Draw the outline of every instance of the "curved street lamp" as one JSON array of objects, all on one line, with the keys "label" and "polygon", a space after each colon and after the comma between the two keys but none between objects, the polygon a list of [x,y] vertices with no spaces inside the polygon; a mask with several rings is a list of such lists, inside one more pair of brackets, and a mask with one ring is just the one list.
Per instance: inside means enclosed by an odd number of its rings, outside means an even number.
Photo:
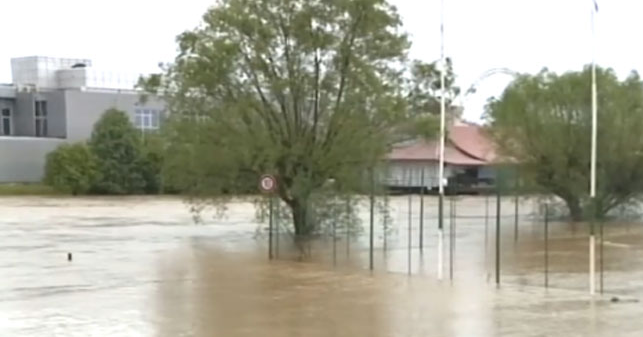
[{"label": "curved street lamp", "polygon": [[510,69],[502,67],[503,68],[492,68],[487,70],[480,75],[471,85],[465,92],[464,95],[465,97],[471,94],[475,94],[480,83],[491,76],[500,74],[509,75],[515,78],[520,74],[516,71]]}]

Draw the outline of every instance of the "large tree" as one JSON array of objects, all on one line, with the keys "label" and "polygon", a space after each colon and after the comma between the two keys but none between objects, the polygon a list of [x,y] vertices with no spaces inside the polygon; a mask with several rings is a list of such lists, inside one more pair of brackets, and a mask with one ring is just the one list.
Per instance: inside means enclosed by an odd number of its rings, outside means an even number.
[{"label": "large tree", "polygon": [[591,67],[586,67],[583,71],[565,73],[561,75],[545,70],[535,75],[520,75],[509,85],[500,98],[489,101],[487,111],[492,133],[501,150],[507,157],[517,161],[524,177],[545,192],[552,193],[566,202],[573,220],[581,220],[594,207],[596,216],[603,216],[616,207],[630,200],[643,191],[643,105],[643,83],[635,72],[621,82],[611,69],[597,69],[598,99],[597,195],[594,205],[590,205],[589,193],[590,175],[591,117]]},{"label": "large tree", "polygon": [[412,118],[407,99],[426,99],[410,92],[422,74],[410,75],[406,56],[409,45],[407,37],[401,30],[401,20],[394,7],[382,0],[221,0],[204,15],[202,26],[178,36],[179,54],[161,75],[148,77],[141,84],[149,91],[163,95],[168,103],[172,121],[166,131],[171,156],[166,159],[165,171],[168,183],[209,200],[217,200],[224,192],[244,190],[255,186],[261,173],[273,173],[279,180],[278,196],[289,206],[296,235],[304,235],[316,231],[318,222],[314,218],[313,195],[331,181],[343,192],[358,192],[368,183],[366,172],[375,167],[388,150],[393,135]]}]

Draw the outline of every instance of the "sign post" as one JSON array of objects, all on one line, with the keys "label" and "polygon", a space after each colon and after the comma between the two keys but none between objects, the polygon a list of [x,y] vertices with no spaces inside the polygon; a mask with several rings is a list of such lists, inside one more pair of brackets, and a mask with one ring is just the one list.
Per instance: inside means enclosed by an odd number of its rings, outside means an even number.
[{"label": "sign post", "polygon": [[273,235],[274,213],[274,199],[273,195],[277,188],[277,181],[275,177],[271,175],[265,174],[260,177],[259,184],[259,188],[261,192],[269,196],[269,242],[268,253],[269,259],[273,259]]}]

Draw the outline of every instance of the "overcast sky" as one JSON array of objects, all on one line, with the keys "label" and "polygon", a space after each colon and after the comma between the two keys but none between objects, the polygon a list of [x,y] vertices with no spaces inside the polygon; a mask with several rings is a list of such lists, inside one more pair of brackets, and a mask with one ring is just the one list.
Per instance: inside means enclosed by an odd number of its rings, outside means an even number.
[{"label": "overcast sky", "polygon": [[[95,67],[146,73],[156,71],[158,62],[172,61],[176,50],[174,38],[178,33],[196,26],[213,0],[186,0],[180,1],[128,0],[95,1],[79,0],[22,0],[5,3],[0,26],[3,36],[0,52],[0,82],[11,83],[10,62],[11,57],[37,55],[93,59]],[[469,88],[487,69],[506,68],[521,72],[536,72],[544,67],[557,71],[577,70],[591,61],[591,20],[592,0],[444,0],[446,5],[445,18],[445,51],[453,60],[459,86]],[[599,12],[596,17],[597,47],[596,59],[599,64],[612,67],[623,76],[633,69],[643,71],[643,49],[639,35],[643,30],[643,22],[640,18],[643,2],[635,0],[598,0]],[[439,44],[440,0],[389,0],[397,6],[404,19],[405,28],[413,37],[412,57],[430,62],[439,58]],[[487,98],[499,94],[510,80],[511,76],[498,74],[479,82],[477,93],[465,98],[465,118],[477,120]]]}]

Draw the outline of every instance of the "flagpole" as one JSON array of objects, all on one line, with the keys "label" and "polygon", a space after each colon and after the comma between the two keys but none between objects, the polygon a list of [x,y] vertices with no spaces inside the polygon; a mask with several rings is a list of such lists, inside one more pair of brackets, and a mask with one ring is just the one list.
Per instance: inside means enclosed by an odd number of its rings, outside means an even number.
[{"label": "flagpole", "polygon": [[597,92],[596,75],[595,52],[595,16],[598,9],[596,0],[593,0],[593,6],[591,15],[592,49],[591,82],[591,97],[592,119],[591,142],[590,195],[591,210],[590,219],[589,256],[589,278],[590,295],[595,295],[595,230],[594,226],[596,210],[595,208],[596,186],[596,168],[597,146]]},{"label": "flagpole", "polygon": [[440,109],[440,131],[439,154],[439,199],[438,248],[438,279],[442,281],[443,275],[443,246],[444,242],[443,221],[444,181],[444,158],[446,117],[445,116],[445,66],[446,68],[444,52],[444,0],[441,0],[440,21],[440,38],[441,42],[440,57],[440,86],[441,90]]}]

